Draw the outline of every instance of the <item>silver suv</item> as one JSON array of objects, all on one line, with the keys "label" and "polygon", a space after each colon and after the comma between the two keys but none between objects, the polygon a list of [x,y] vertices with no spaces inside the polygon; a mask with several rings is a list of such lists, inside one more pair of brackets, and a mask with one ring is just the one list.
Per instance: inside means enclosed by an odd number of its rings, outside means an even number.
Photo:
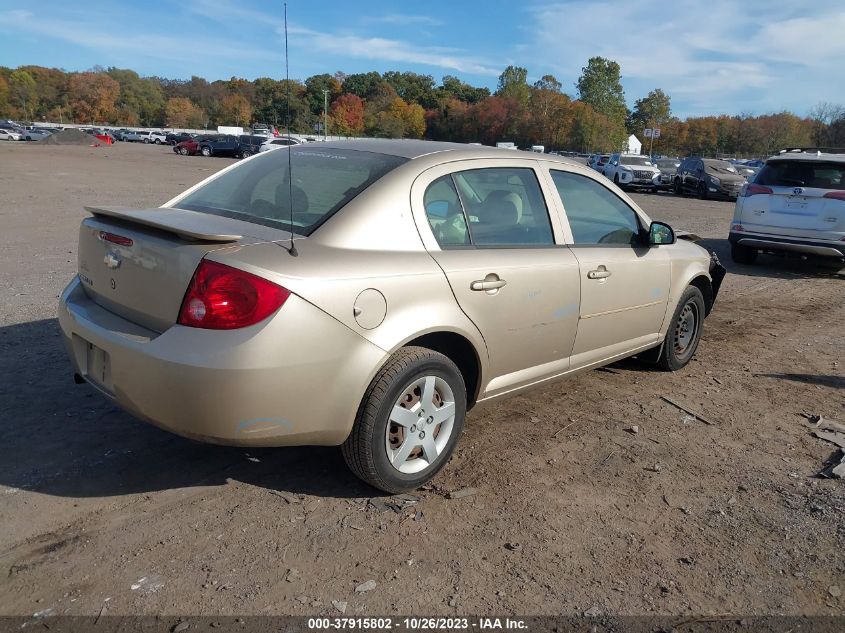
[{"label": "silver suv", "polygon": [[820,151],[800,150],[786,150],[767,160],[765,165],[751,182],[744,185],[737,202],[729,234],[732,258],[737,263],[752,264],[761,252],[818,259],[836,266],[845,265],[845,150]]}]

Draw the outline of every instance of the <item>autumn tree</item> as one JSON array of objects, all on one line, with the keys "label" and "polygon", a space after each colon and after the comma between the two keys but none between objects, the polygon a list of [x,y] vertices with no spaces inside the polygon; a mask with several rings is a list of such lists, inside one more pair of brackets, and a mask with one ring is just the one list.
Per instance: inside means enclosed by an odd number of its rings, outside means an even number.
[{"label": "autumn tree", "polygon": [[205,120],[205,116],[201,109],[196,106],[190,99],[183,97],[174,97],[169,99],[165,107],[165,123],[167,127],[176,128],[201,128]]},{"label": "autumn tree", "polygon": [[252,115],[252,107],[249,101],[241,94],[233,93],[223,98],[220,105],[220,114],[223,120],[231,124],[239,126],[247,125],[250,123]]},{"label": "autumn tree", "polygon": [[339,97],[331,104],[330,119],[329,126],[332,134],[342,136],[358,136],[364,131],[364,104],[362,99],[356,95],[350,94],[344,94]]},{"label": "autumn tree", "polygon": [[71,75],[68,87],[68,94],[74,117],[79,122],[107,122],[114,119],[116,108],[116,102],[120,94],[120,84],[105,73],[85,72]]}]

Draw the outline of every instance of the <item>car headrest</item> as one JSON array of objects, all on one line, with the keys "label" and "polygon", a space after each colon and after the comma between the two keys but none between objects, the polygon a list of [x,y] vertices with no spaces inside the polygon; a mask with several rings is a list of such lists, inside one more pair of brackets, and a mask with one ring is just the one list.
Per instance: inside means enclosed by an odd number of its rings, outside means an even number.
[{"label": "car headrest", "polygon": [[489,193],[485,199],[483,205],[483,217],[479,215],[479,220],[485,224],[510,225],[514,225],[518,224],[521,218],[523,205],[521,199],[518,194],[504,190],[494,190]]}]

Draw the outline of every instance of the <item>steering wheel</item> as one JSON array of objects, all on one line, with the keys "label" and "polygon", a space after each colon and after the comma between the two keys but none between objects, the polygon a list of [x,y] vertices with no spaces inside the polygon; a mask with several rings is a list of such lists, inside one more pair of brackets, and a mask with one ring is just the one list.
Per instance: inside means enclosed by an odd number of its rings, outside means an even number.
[{"label": "steering wheel", "polygon": [[279,210],[277,206],[271,202],[265,199],[257,198],[250,203],[250,211],[262,217],[276,217]]}]

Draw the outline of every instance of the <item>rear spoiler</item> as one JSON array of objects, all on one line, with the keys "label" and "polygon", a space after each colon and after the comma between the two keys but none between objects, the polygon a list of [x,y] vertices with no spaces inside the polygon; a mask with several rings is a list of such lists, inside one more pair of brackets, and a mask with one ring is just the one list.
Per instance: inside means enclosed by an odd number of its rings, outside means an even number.
[{"label": "rear spoiler", "polygon": [[232,222],[228,219],[208,214],[175,208],[132,209],[125,207],[84,207],[87,211],[95,216],[108,217],[131,223],[143,225],[173,233],[184,239],[195,241],[218,242],[233,242],[241,239],[243,235],[230,232]]}]

